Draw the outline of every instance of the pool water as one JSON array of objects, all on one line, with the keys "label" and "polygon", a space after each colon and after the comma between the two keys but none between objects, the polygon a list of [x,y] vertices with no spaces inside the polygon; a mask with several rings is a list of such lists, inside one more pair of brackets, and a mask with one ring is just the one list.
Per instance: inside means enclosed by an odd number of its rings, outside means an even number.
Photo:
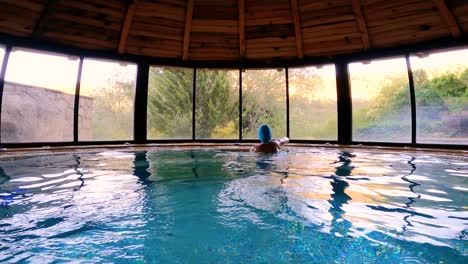
[{"label": "pool water", "polygon": [[345,151],[323,148],[290,148],[276,155],[259,155],[254,153],[216,150],[161,150],[134,152],[126,151],[108,151],[96,153],[60,154],[4,159],[0,162],[0,263],[30,262],[43,263],[71,262],[94,263],[302,263],[468,263],[468,216],[466,195],[468,191],[468,157],[461,155],[431,154],[420,152],[395,152],[380,150],[355,150]]}]

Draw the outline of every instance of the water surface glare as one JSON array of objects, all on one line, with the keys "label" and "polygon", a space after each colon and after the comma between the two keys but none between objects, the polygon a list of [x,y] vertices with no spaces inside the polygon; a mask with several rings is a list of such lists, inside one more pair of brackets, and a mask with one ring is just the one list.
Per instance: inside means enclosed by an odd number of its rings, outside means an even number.
[{"label": "water surface glare", "polygon": [[354,150],[350,152],[324,148],[290,148],[276,155],[259,155],[254,153],[214,150],[159,150],[139,152],[109,151],[96,153],[62,154],[6,159],[0,160],[0,263],[32,262],[45,263],[67,262],[162,263],[467,263],[468,207],[466,197],[468,190],[468,156],[403,152],[392,152],[384,150]]}]

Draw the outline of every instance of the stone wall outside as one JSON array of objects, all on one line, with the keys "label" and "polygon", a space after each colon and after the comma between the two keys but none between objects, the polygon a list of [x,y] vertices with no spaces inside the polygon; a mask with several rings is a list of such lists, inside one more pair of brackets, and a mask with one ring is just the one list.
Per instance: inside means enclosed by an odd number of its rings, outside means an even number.
[{"label": "stone wall outside", "polygon": [[[69,141],[73,141],[73,125],[74,105],[75,95],[66,93],[59,91],[45,88],[9,82],[5,82],[4,89],[2,107],[1,132],[1,137],[2,143],[52,142]],[[89,97],[80,96],[80,133],[84,133],[83,137],[91,137],[92,131],[91,127],[92,123],[93,99]]]}]

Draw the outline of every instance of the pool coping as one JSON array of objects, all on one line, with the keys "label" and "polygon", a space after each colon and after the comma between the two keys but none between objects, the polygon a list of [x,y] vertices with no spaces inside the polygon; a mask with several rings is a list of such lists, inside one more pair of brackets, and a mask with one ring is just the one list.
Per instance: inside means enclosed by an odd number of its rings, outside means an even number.
[{"label": "pool coping", "polygon": [[[58,146],[48,147],[26,148],[11,148],[13,149],[3,148],[0,149],[0,160],[22,156],[30,156],[58,154],[73,153],[96,152],[110,150],[137,151],[164,149],[174,149],[178,150],[191,149],[210,149],[248,152],[253,144],[251,143],[163,143],[151,143],[149,144],[129,144],[107,145],[94,145],[72,146]],[[283,148],[327,148],[347,150],[352,149],[379,150],[404,152],[427,153],[454,154],[462,155],[468,157],[468,150],[447,149],[429,148],[405,147],[371,146],[357,145],[323,144],[314,144],[290,143]]]}]

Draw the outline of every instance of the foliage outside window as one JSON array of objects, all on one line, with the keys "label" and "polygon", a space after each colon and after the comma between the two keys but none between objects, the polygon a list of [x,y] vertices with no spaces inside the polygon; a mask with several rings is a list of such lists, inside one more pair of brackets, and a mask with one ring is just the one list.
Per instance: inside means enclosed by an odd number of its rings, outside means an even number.
[{"label": "foliage outside window", "polygon": [[193,69],[176,68],[166,67],[150,67],[148,89],[148,104],[147,108],[148,116],[147,125],[148,133],[148,139],[192,139],[192,109],[193,87]]},{"label": "foliage outside window", "polygon": [[215,139],[237,139],[239,135],[239,70],[219,70],[197,69],[196,80],[196,137],[204,139],[206,138]]},{"label": "foliage outside window", "polygon": [[411,142],[411,106],[406,61],[403,57],[394,59],[377,60],[370,63],[353,63],[349,64],[353,112],[352,116],[353,128],[353,141],[381,142]]},{"label": "foliage outside window", "polygon": [[244,70],[242,82],[242,104],[243,109],[242,116],[242,131],[244,139],[257,139],[257,129],[262,124],[269,124],[272,128],[274,138],[279,138],[286,135],[286,86],[285,73],[283,69],[271,69],[269,70]]},{"label": "foliage outside window", "polygon": [[290,118],[290,135],[292,139],[323,140],[337,140],[337,107],[336,76],[334,64],[326,66],[316,67],[294,68],[289,69],[289,84]]},{"label": "foliage outside window", "polygon": [[86,141],[133,140],[133,134],[134,104],[135,96],[135,89],[137,66],[134,64],[124,64],[117,62],[95,60],[85,58],[83,64],[80,93],[79,118],[79,141]]},{"label": "foliage outside window", "polygon": [[412,68],[415,87],[417,124],[417,133],[416,142],[421,143],[460,144],[467,144],[468,140],[468,49],[462,50],[429,54],[420,54],[410,57]]},{"label": "foliage outside window", "polygon": [[79,58],[56,54],[23,49],[13,49],[10,54],[5,80],[2,108],[2,116],[1,137],[3,143],[57,142],[73,141],[73,125],[75,90],[79,62]]}]

